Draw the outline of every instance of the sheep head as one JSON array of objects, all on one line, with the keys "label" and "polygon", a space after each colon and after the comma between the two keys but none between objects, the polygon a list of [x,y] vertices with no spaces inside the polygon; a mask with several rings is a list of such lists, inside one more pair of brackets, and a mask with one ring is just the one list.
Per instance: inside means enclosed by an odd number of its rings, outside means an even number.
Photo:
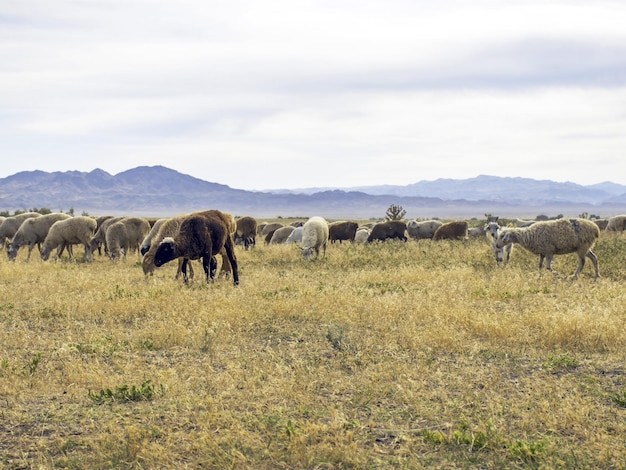
[{"label": "sheep head", "polygon": [[304,258],[305,260],[309,260],[312,256],[314,251],[313,248],[309,248],[311,247],[307,248],[302,248],[301,250],[301,254]]},{"label": "sheep head", "polygon": [[172,260],[178,258],[178,250],[174,239],[170,237],[165,237],[158,246],[156,251],[154,255],[154,263],[157,268]]},{"label": "sheep head", "polygon": [[51,249],[48,245],[44,244],[43,244],[41,248],[40,254],[41,258],[43,261],[47,261],[49,257]]},{"label": "sheep head", "polygon": [[8,258],[9,260],[14,261],[17,255],[18,250],[18,246],[17,245],[13,243],[9,243],[6,249]]}]

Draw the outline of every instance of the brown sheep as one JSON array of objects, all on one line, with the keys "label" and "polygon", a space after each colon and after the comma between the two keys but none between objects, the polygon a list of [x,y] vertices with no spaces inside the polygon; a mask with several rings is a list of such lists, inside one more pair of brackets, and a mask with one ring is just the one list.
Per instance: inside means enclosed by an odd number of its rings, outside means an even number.
[{"label": "brown sheep", "polygon": [[371,231],[367,240],[369,242],[377,240],[384,241],[388,239],[399,239],[403,241],[407,241],[407,238],[405,234],[406,230],[406,223],[398,220],[392,220],[375,224]]},{"label": "brown sheep", "polygon": [[333,243],[338,240],[341,244],[344,240],[348,241],[353,242],[355,238],[356,232],[358,228],[358,224],[356,222],[348,221],[338,221],[329,224],[329,241]]},{"label": "brown sheep", "polygon": [[468,237],[468,225],[467,221],[454,221],[445,223],[436,230],[432,240],[454,240],[463,239]]},{"label": "brown sheep", "polygon": [[256,245],[256,237],[258,228],[258,224],[255,218],[248,216],[240,217],[236,222],[236,229],[234,239],[235,244],[242,244],[246,250]]},{"label": "brown sheep", "polygon": [[177,233],[172,237],[165,237],[158,246],[154,256],[154,263],[157,268],[174,259],[181,257],[185,258],[182,265],[182,270],[184,282],[188,283],[187,270],[188,260],[202,259],[207,282],[214,279],[217,263],[213,255],[225,248],[227,259],[232,269],[234,285],[239,285],[238,266],[234,251],[234,244],[231,233],[232,223],[232,216],[217,210],[209,210],[191,214],[183,220]]}]

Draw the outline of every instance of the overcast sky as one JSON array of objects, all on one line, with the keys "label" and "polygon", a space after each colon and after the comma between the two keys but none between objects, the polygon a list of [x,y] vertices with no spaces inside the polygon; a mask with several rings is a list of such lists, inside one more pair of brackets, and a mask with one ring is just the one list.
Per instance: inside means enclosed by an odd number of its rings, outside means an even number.
[{"label": "overcast sky", "polygon": [[478,0],[353,0],[256,0],[19,0],[0,3],[0,178],[25,170],[64,171],[100,168],[112,174],[142,165],[162,165],[196,177],[242,189],[253,189],[404,184],[440,178],[467,178],[485,174],[592,184],[608,180],[626,185],[626,1]]}]

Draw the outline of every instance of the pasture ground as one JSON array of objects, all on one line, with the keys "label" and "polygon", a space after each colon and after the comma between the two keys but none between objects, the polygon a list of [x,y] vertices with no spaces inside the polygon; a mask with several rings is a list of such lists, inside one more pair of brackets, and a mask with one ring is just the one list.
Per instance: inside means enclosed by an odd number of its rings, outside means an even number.
[{"label": "pasture ground", "polygon": [[[412,241],[365,245],[332,244],[325,259],[305,263],[294,246],[261,246],[247,252],[238,247],[241,285],[236,289],[229,278],[205,285],[199,264],[194,263],[196,277],[187,287],[174,278],[175,266],[170,263],[145,279],[136,255],[116,264],[96,255],[95,263],[41,262],[35,251],[29,264],[22,249],[15,263],[0,258],[0,468],[252,468],[256,469],[431,468],[624,468],[626,460],[626,238],[602,236],[595,249],[603,278],[595,282],[589,262],[576,282],[547,273],[538,276],[537,258],[516,246],[510,267],[496,268],[486,239],[451,242]],[[576,255],[556,257],[553,268],[569,276],[575,269]]]}]

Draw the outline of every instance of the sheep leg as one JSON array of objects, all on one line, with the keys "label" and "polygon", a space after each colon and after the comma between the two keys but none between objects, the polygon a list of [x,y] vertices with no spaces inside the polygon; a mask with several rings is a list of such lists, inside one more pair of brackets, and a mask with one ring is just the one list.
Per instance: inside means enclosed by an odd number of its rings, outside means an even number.
[{"label": "sheep leg", "polygon": [[183,275],[183,280],[184,284],[187,284],[188,282],[187,269],[188,259],[184,257],[180,268]]},{"label": "sheep leg", "polygon": [[236,287],[239,283],[238,268],[238,264],[234,252],[234,247],[231,239],[227,239],[224,245],[224,250],[226,251],[226,255],[230,264],[233,277],[233,282]]},{"label": "sheep leg", "polygon": [[597,279],[600,277],[597,259],[596,255],[590,250],[589,250],[586,255],[592,262],[594,267],[595,273],[595,278]]}]

